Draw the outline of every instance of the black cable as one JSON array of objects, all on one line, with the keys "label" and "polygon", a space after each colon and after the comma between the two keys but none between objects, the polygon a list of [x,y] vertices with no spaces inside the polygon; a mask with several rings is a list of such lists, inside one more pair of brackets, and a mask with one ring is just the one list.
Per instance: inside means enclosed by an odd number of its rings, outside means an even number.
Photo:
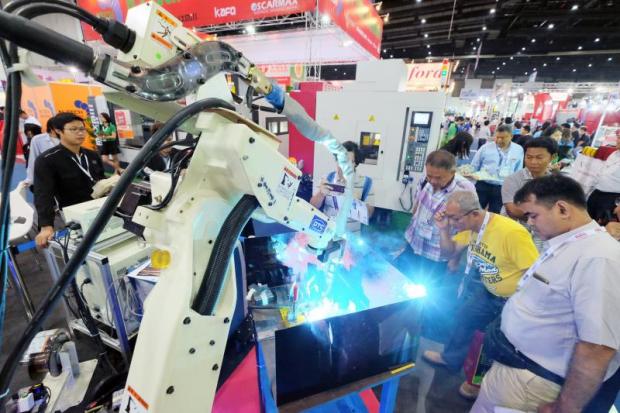
[{"label": "black cable", "polygon": [[229,267],[229,263],[234,250],[235,245],[242,231],[252,214],[260,206],[255,196],[245,194],[239,201],[227,217],[222,226],[215,241],[205,273],[198,291],[192,305],[192,309],[202,315],[211,315],[219,297]]},{"label": "black cable", "polygon": [[180,110],[153,135],[125,170],[103,205],[89,229],[57,281],[46,296],[22,335],[8,357],[0,373],[0,394],[4,394],[7,390],[22,355],[34,337],[41,327],[43,322],[61,298],[64,291],[69,285],[79,267],[85,259],[92,246],[103,230],[134,178],[152,157],[159,151],[159,147],[172,132],[180,125],[201,111],[216,108],[235,109],[228,103],[219,99],[205,99],[196,102]]},{"label": "black cable", "polygon": [[29,18],[30,16],[35,15],[50,14],[55,13],[68,15],[92,26],[97,26],[101,24],[100,20],[94,16],[90,15],[90,17],[83,15],[80,11],[70,7],[70,4],[65,2],[59,2],[65,4],[53,4],[32,2],[18,10],[17,14]]},{"label": "black cable", "polygon": [[[166,207],[172,199],[181,174],[183,162],[185,161],[190,154],[190,149],[192,153],[194,148],[190,148],[175,154],[175,155],[171,163],[174,166],[172,175],[171,184],[169,189],[166,195],[162,201],[158,204],[154,205],[145,205],[145,209],[146,208],[157,211],[162,209]],[[184,154],[178,162],[176,159],[180,154]]]}]

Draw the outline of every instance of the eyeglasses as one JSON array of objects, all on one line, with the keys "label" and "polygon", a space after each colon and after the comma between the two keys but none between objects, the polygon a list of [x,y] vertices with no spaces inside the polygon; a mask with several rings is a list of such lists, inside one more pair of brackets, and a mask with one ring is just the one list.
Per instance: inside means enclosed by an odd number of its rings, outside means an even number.
[{"label": "eyeglasses", "polygon": [[449,220],[450,221],[458,221],[462,219],[473,212],[479,210],[477,209],[473,209],[467,212],[462,215],[458,216],[451,216],[445,215],[445,218]]},{"label": "eyeglasses", "polygon": [[84,127],[79,127],[75,128],[66,128],[63,130],[68,131],[74,133],[84,133],[88,130]]}]

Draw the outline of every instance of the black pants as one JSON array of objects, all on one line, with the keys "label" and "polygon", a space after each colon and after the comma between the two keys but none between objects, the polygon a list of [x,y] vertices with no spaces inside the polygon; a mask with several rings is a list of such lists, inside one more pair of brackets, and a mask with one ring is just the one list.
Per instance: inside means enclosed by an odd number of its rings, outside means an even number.
[{"label": "black pants", "polygon": [[588,199],[587,206],[589,215],[601,225],[605,225],[610,221],[615,219],[613,212],[616,206],[614,201],[620,197],[620,193],[615,193],[603,192],[598,190],[594,190]]},{"label": "black pants", "polygon": [[601,387],[583,411],[583,413],[605,413],[609,412],[620,390],[620,368],[618,371],[603,383]]},{"label": "black pants", "polygon": [[491,295],[482,283],[472,283],[471,288],[471,292],[457,308],[456,319],[454,323],[455,327],[446,345],[442,354],[442,358],[446,361],[448,370],[457,371],[462,367],[469,350],[471,341],[476,330],[484,331],[488,324],[497,318],[501,312],[507,299]]},{"label": "black pants", "polygon": [[495,213],[500,213],[502,206],[501,185],[496,185],[481,181],[478,181],[475,186],[478,197],[482,208],[486,208],[488,206],[488,211]]}]

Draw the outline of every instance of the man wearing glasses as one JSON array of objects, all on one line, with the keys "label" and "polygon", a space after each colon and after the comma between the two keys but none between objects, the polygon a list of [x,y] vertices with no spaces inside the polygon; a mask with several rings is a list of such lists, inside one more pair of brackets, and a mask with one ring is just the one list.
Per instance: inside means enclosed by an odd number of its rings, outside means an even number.
[{"label": "man wearing glasses", "polygon": [[[518,283],[524,273],[538,259],[538,252],[527,229],[512,219],[482,209],[475,193],[458,190],[449,196],[445,210],[436,214],[435,221],[440,230],[440,242],[442,254],[447,257],[456,258],[467,248],[467,258],[466,275],[475,268],[480,274],[483,286],[474,284],[472,290],[457,311],[456,327],[447,342],[443,352],[424,351],[423,357],[432,364],[444,366],[453,371],[460,369],[467,355],[470,343],[476,330],[482,330],[499,315],[507,299],[515,292]],[[459,389],[460,394],[467,398],[476,398],[478,391],[477,387],[464,382]],[[459,232],[452,238],[452,230]]]},{"label": "man wearing glasses", "polygon": [[91,200],[91,195],[94,184],[104,178],[104,169],[99,155],[92,151],[82,148],[81,145],[88,136],[83,119],[71,113],[60,113],[55,118],[54,125],[60,138],[60,144],[42,153],[36,160],[34,173],[36,185],[34,192],[34,199],[37,212],[40,231],[36,238],[37,246],[45,248],[54,234],[54,225],[55,210],[57,205],[61,208]]}]

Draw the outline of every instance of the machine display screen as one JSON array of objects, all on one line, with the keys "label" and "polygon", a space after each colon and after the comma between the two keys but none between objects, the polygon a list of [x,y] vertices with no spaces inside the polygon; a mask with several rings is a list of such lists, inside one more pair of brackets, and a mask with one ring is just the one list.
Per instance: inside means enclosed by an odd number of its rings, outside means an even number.
[{"label": "machine display screen", "polygon": [[430,126],[431,118],[431,113],[429,112],[415,112],[414,115],[413,119],[412,126],[424,126],[428,127]]},{"label": "machine display screen", "polygon": [[379,150],[381,142],[381,134],[376,132],[361,132],[359,142],[359,148],[364,158],[363,164],[377,165],[378,160]]}]

